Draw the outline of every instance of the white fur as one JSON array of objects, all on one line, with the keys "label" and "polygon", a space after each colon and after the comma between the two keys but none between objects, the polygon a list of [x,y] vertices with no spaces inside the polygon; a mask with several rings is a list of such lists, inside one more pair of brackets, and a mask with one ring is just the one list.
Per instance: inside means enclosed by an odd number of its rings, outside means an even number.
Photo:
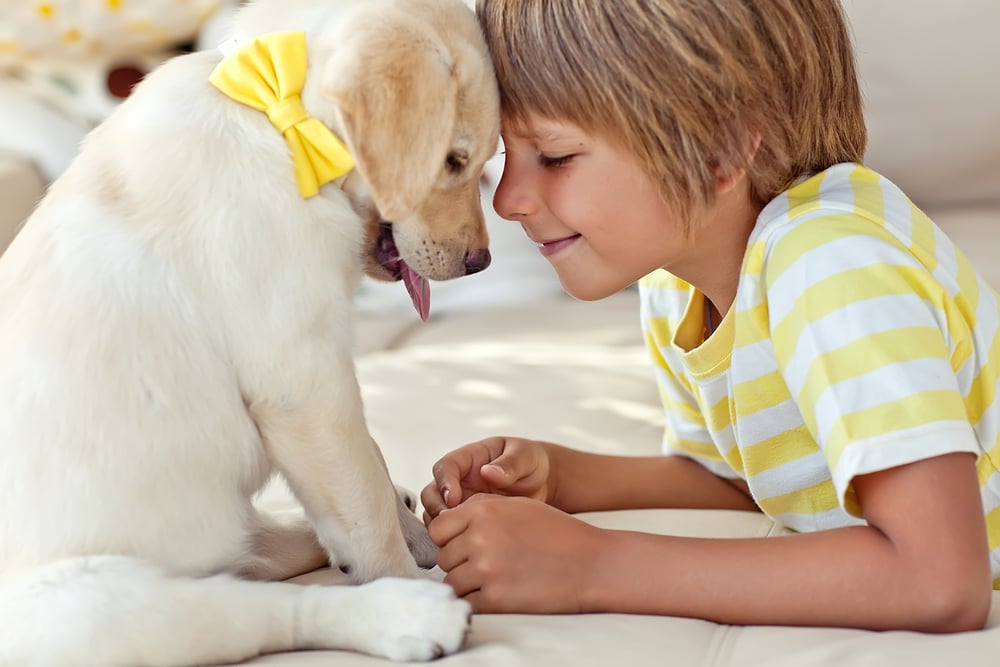
[{"label": "white fur", "polygon": [[[443,82],[458,81],[457,112],[442,122],[440,108],[402,108],[399,113],[427,115],[427,129],[469,154],[468,174],[450,174],[436,145],[422,152],[402,136],[396,155],[361,158],[357,170],[306,201],[298,195],[283,139],[260,113],[220,96],[206,81],[220,54],[205,51],[177,58],[154,72],[112,116],[89,136],[80,155],[51,190],[0,261],[0,628],[0,665],[180,666],[238,661],[261,653],[302,648],[345,648],[405,660],[424,660],[461,647],[470,609],[445,586],[428,580],[415,562],[433,564],[433,544],[394,491],[377,446],[368,433],[352,360],[352,298],[364,270],[379,275],[367,257],[382,201],[392,204],[401,253],[412,267],[433,278],[457,277],[464,254],[486,244],[476,183],[497,142],[495,83],[473,16],[458,0],[262,0],[245,11],[240,32],[299,28],[310,36],[310,72],[303,98],[308,110],[340,133],[353,149],[398,131],[402,118],[385,118],[354,134],[346,100],[357,85],[380,89],[346,35],[373,10],[388,31],[394,24],[426,27]],[[251,498],[275,472],[285,477],[310,522],[284,523],[258,513]],[[347,570],[359,587],[307,587],[237,578],[286,578],[327,560]],[[430,186],[399,184],[410,198],[378,188],[379,174],[402,160]],[[422,244],[439,249],[429,258],[408,249]]]}]

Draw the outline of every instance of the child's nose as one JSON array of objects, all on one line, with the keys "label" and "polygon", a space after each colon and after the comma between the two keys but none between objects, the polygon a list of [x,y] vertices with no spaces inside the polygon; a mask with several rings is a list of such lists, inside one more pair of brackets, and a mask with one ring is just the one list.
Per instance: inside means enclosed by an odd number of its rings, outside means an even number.
[{"label": "child's nose", "polygon": [[507,220],[518,221],[532,214],[536,208],[529,188],[527,188],[523,178],[520,177],[506,164],[494,194],[493,201],[494,208],[499,215]]}]

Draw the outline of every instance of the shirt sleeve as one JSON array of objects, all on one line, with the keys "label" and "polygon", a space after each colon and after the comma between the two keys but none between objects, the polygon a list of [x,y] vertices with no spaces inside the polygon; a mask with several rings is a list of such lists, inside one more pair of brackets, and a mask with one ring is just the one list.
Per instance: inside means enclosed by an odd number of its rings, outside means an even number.
[{"label": "shirt sleeve", "polygon": [[953,452],[979,452],[978,444],[966,410],[956,373],[963,348],[968,348],[971,332],[959,306],[929,268],[880,225],[844,212],[797,225],[777,235],[769,246],[764,277],[772,339],[778,365],[806,426],[824,452],[841,505],[854,515],[862,515],[852,484],[854,477]]}]

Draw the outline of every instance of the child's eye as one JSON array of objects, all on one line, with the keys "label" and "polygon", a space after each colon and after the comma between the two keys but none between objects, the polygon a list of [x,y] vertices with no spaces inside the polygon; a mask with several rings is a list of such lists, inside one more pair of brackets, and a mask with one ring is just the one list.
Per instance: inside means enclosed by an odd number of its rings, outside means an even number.
[{"label": "child's eye", "polygon": [[548,168],[557,168],[565,165],[574,157],[574,154],[570,154],[556,157],[543,154],[539,156],[539,161],[542,166]]}]

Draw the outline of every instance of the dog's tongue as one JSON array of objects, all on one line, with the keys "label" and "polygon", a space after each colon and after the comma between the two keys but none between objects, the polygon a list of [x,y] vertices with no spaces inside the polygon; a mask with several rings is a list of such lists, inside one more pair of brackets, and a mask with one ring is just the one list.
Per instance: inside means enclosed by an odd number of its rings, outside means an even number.
[{"label": "dog's tongue", "polygon": [[401,276],[407,290],[414,306],[422,320],[427,321],[430,310],[430,290],[428,281],[423,277],[412,270],[406,263],[401,261]]}]

